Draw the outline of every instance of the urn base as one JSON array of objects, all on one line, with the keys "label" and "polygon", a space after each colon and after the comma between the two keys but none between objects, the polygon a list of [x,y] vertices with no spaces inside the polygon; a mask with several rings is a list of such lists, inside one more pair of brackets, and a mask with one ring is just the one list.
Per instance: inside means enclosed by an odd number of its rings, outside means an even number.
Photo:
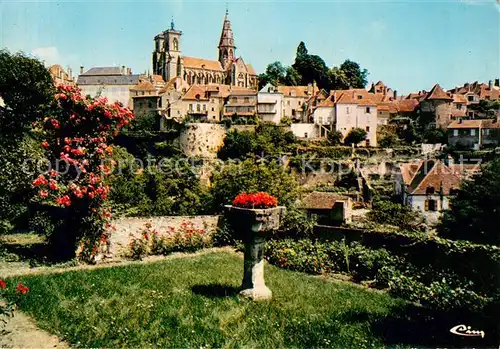
[{"label": "urn base", "polygon": [[266,286],[263,286],[259,287],[255,287],[250,289],[246,289],[242,290],[239,294],[245,298],[249,298],[255,301],[264,300],[268,300],[272,299],[272,291]]}]

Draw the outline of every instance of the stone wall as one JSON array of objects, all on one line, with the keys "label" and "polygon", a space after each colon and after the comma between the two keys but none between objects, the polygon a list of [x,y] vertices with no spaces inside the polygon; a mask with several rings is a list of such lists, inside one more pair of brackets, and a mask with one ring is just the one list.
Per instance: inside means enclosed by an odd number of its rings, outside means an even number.
[{"label": "stone wall", "polygon": [[183,222],[187,222],[192,223],[194,229],[204,229],[210,235],[214,233],[219,223],[220,216],[165,216],[161,217],[139,218],[134,217],[117,219],[111,223],[117,229],[111,233],[109,255],[116,258],[125,257],[129,250],[129,244],[133,238],[139,238],[147,223],[151,223],[151,229],[157,231],[159,236],[168,236],[171,232],[171,226],[177,231]]},{"label": "stone wall", "polygon": [[181,132],[179,140],[180,140],[180,146],[183,154],[189,157],[216,158],[218,150],[224,145],[224,140],[226,136],[226,131],[224,126],[218,124],[204,123],[192,123],[186,125],[186,128]]}]

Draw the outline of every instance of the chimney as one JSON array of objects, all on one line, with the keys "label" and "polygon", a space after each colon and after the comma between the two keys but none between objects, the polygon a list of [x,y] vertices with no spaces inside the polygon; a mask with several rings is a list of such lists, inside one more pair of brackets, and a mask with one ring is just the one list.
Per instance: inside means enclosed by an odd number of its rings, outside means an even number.
[{"label": "chimney", "polygon": [[123,65],[122,64],[121,70],[121,74],[124,75],[125,75],[125,68],[127,68]]},{"label": "chimney", "polygon": [[80,66],[80,74],[83,74],[84,72],[84,66]]},{"label": "chimney", "polygon": [[397,98],[397,90],[394,90],[393,92],[394,100],[398,99]]},{"label": "chimney", "polygon": [[489,85],[489,90],[492,90],[493,88],[493,81],[491,80],[489,80],[488,87]]},{"label": "chimney", "polygon": [[67,69],[68,75],[68,79],[71,80],[72,80],[72,70],[69,66]]},{"label": "chimney", "polygon": [[498,87],[500,87],[500,78],[496,78],[498,79],[495,79],[495,81],[494,85]]}]

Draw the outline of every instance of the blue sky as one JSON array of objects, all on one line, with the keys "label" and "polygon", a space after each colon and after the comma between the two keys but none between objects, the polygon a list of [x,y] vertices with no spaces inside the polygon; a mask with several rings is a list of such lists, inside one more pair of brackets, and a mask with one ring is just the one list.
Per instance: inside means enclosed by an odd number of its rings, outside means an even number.
[{"label": "blue sky", "polygon": [[[289,65],[293,63],[298,42],[304,41],[310,53],[320,55],[329,66],[339,65],[348,57],[370,71],[369,81],[382,81],[402,93],[431,88],[436,81],[448,89],[468,81],[486,81],[500,77],[500,5],[498,0],[384,1],[371,0],[359,1],[354,0],[334,1],[324,0],[319,2],[309,1],[227,1],[238,53],[260,73],[264,71],[267,64],[277,60]],[[169,27],[172,15],[177,29],[184,31],[180,47],[184,55],[213,59],[217,59],[217,46],[227,2],[216,1],[96,1],[0,0],[0,47],[5,47],[12,51],[22,50],[42,58],[49,64],[56,63],[71,67],[78,73],[80,64],[88,68],[95,66],[127,65],[136,73],[151,69],[151,55],[154,35]]]}]

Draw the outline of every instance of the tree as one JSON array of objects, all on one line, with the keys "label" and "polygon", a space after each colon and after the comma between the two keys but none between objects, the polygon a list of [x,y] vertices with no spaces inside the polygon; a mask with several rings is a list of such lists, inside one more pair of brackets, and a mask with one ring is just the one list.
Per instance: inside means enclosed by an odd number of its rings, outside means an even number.
[{"label": "tree", "polygon": [[333,130],[328,133],[327,138],[327,139],[331,146],[339,145],[341,144],[343,139],[343,134],[339,131]]},{"label": "tree", "polygon": [[367,80],[368,72],[366,69],[361,69],[359,64],[348,59],[341,64],[340,69],[345,75],[348,82],[350,88],[365,88],[367,84]]},{"label": "tree", "polygon": [[391,125],[392,126],[379,126],[377,130],[377,142],[380,147],[387,148],[392,147],[398,144],[399,140],[395,127]]},{"label": "tree", "polygon": [[469,181],[463,182],[455,197],[451,199],[450,209],[444,212],[441,223],[438,230],[441,236],[455,240],[462,239],[483,244],[487,244],[500,245],[500,159],[496,159],[485,166],[480,174],[476,175]]},{"label": "tree", "polygon": [[40,145],[45,151],[47,160],[50,165],[50,171],[38,175],[32,184],[39,191],[36,199],[38,203],[52,208],[51,213],[57,222],[54,230],[49,232],[49,241],[57,257],[61,259],[70,259],[74,257],[77,246],[81,247],[80,257],[87,261],[92,261],[101,247],[106,246],[109,236],[105,229],[105,224],[108,224],[111,216],[110,210],[106,206],[110,188],[107,178],[112,170],[113,163],[110,158],[113,150],[107,141],[134,118],[132,112],[118,103],[108,105],[106,98],[82,98],[80,89],[72,86],[59,85],[49,111],[35,124],[35,130],[44,137]]},{"label": "tree", "polygon": [[446,144],[447,142],[447,136],[446,132],[442,129],[438,128],[433,128],[435,129],[430,129],[424,133],[424,140],[428,143],[438,144],[436,143]]},{"label": "tree", "polygon": [[328,73],[329,83],[329,88],[333,90],[340,90],[349,89],[350,84],[349,83],[348,79],[344,71],[337,67],[333,67]]},{"label": "tree", "polygon": [[292,66],[295,71],[301,76],[301,84],[306,85],[310,83],[316,82],[320,88],[328,88],[329,83],[328,78],[328,69],[324,60],[320,57],[316,55],[309,55],[307,49],[302,41],[298,46],[296,55],[295,62]]},{"label": "tree", "polygon": [[345,144],[349,145],[353,144],[356,145],[366,140],[367,136],[367,132],[363,129],[359,128],[352,128],[346,136],[344,140]]},{"label": "tree", "polygon": [[0,107],[0,232],[9,230],[13,228],[22,229],[28,220],[30,206],[29,202],[32,195],[32,190],[30,184],[26,179],[26,170],[33,171],[38,160],[44,157],[39,147],[39,141],[36,133],[31,132],[33,122],[47,110],[54,96],[54,87],[52,79],[48,71],[42,63],[21,53],[11,54],[5,50],[0,50],[0,97],[3,101]]},{"label": "tree", "polygon": [[292,67],[287,67],[286,70],[286,74],[284,82],[284,85],[292,86],[296,86],[300,83],[302,78],[298,72]]},{"label": "tree", "polygon": [[216,212],[220,212],[225,204],[230,204],[235,196],[243,192],[254,192],[265,191],[272,195],[277,197],[280,205],[290,206],[297,199],[299,187],[295,177],[290,173],[288,169],[275,161],[265,162],[258,163],[255,159],[251,158],[239,163],[225,163],[221,170],[215,172],[212,182],[213,182],[212,193]]}]

